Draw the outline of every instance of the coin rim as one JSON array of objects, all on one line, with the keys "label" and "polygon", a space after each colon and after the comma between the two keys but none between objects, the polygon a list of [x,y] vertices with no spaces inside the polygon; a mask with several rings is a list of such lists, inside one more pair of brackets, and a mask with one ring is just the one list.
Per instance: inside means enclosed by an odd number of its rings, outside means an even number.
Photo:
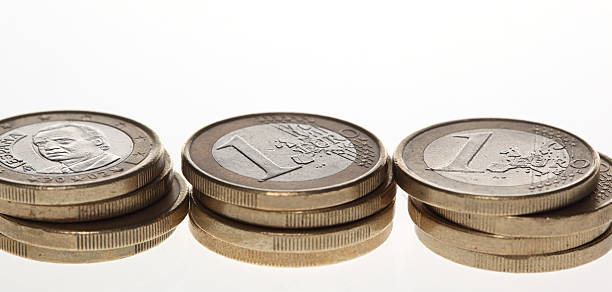
[{"label": "coin rim", "polygon": [[606,224],[590,229],[586,229],[582,232],[566,236],[554,237],[512,237],[482,232],[466,228],[444,219],[438,216],[424,204],[412,199],[408,199],[408,208],[409,214],[412,220],[419,229],[434,238],[449,245],[459,248],[482,253],[486,253],[498,255],[516,255],[514,256],[537,254],[544,254],[562,251],[586,244],[596,239],[609,229],[610,224]]},{"label": "coin rim", "polygon": [[[435,207],[431,208],[434,212],[447,220],[457,223],[479,231],[509,236],[521,236],[540,237],[566,235],[580,232],[584,230],[594,228],[612,221],[612,198],[608,204],[586,213],[576,214],[564,217],[546,217],[546,213],[529,214],[516,216],[512,215],[500,216],[491,216],[476,214],[468,214]],[[612,165],[612,159],[603,153],[599,153],[602,161],[607,161]],[[570,205],[561,208],[570,208]]]},{"label": "coin rim", "polygon": [[306,253],[280,253],[255,250],[246,248],[227,242],[208,233],[195,224],[194,222],[190,221],[189,226],[190,231],[195,239],[203,246],[217,254],[235,260],[247,263],[267,266],[295,268],[300,267],[329,265],[351,260],[367,254],[373,251],[382,245],[388,238],[392,231],[393,221],[382,232],[367,240],[356,244],[338,249]]},{"label": "coin rim", "polygon": [[[262,251],[290,253],[301,252],[313,252],[327,250],[334,250],[342,247],[321,247],[315,250],[298,251],[274,250],[273,245],[274,238],[315,238],[332,234],[339,234],[363,226],[373,226],[377,228],[370,233],[370,238],[381,232],[393,221],[394,213],[394,204],[388,206],[375,214],[360,220],[338,226],[313,229],[289,229],[269,228],[246,224],[222,217],[209,210],[192,198],[189,216],[191,222],[215,237],[220,238],[237,246]],[[211,224],[202,221],[198,217],[204,217],[204,219],[213,222],[217,225],[223,226],[225,230],[211,229],[204,227]],[[350,246],[364,241],[357,241],[343,246]]]},{"label": "coin rim", "polygon": [[[33,245],[23,242],[18,241],[4,235],[0,234],[0,249],[7,253],[26,259],[44,262],[66,264],[82,264],[112,261],[130,257],[144,252],[157,246],[169,238],[176,229],[171,230],[159,236],[137,244],[123,247],[106,250],[72,251],[61,250]],[[33,249],[35,252],[28,252]]]},{"label": "coin rim", "polygon": [[[158,201],[170,188],[173,176],[172,166],[172,162],[169,155],[166,151],[164,155],[165,162],[165,166],[160,176],[156,178],[148,184],[134,191],[118,197],[81,204],[69,205],[35,205],[23,203],[0,200],[0,214],[20,219],[53,223],[77,223],[108,219],[113,217],[117,217],[131,213],[147,207]],[[86,208],[97,208],[109,204],[114,204],[123,201],[126,203],[119,203],[124,207],[119,210],[114,210],[110,209],[103,215],[91,215],[81,216],[79,212],[67,211],[71,209]],[[136,202],[141,202],[138,197],[150,197],[154,199],[147,202],[139,203],[135,203],[134,199],[136,198]],[[41,211],[46,215],[40,215]]]},{"label": "coin rim", "polygon": [[[247,224],[251,224],[265,227],[295,229],[305,229],[334,226],[362,219],[374,214],[383,209],[394,202],[397,188],[392,175],[389,175],[387,181],[372,192],[356,200],[341,205],[319,209],[296,211],[271,211],[255,209],[227,203],[209,196],[197,190],[193,190],[192,195],[199,203],[214,212],[225,217]],[[332,216],[337,220],[332,222],[306,219],[316,217],[324,217],[327,216]],[[374,208],[368,208],[363,212],[359,212],[360,207],[369,205],[378,200],[378,205]],[[290,220],[294,223],[288,223],[288,217],[294,217],[304,219],[302,220]],[[337,213],[343,213],[347,212],[353,216],[337,216]],[[225,210],[229,208],[231,212]],[[352,212],[349,210],[357,210]]]},{"label": "coin rim", "polygon": [[512,256],[481,253],[455,247],[434,238],[416,226],[414,227],[417,235],[422,244],[434,253],[442,257],[459,264],[475,268],[500,272],[521,273],[534,273],[549,272],[573,268],[593,261],[604,256],[612,247],[612,226],[602,235],[596,239],[584,245],[564,251],[554,253],[535,255]]},{"label": "coin rim", "polygon": [[[430,205],[459,212],[489,215],[516,215],[532,213],[554,209],[577,201],[592,192],[584,190],[593,190],[597,182],[600,163],[599,154],[588,143],[578,136],[556,127],[540,123],[525,120],[501,118],[475,118],[471,119],[461,119],[435,124],[415,132],[402,140],[395,150],[393,157],[393,167],[396,181],[403,190],[416,199]],[[517,123],[524,123],[542,126],[561,131],[570,135],[583,143],[587,149],[593,153],[594,166],[584,178],[560,189],[533,194],[510,196],[490,196],[474,194],[453,190],[426,182],[423,178],[411,174],[403,159],[403,152],[408,142],[429,130],[457,123],[482,122],[484,121],[496,122],[494,121]]]}]

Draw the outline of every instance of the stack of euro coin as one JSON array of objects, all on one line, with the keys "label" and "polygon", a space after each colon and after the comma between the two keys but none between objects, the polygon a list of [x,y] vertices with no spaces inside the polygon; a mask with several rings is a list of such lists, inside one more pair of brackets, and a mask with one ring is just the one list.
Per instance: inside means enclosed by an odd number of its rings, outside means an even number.
[{"label": "stack of euro coin", "polygon": [[570,268],[584,264],[604,255],[612,248],[610,224],[612,217],[612,182],[611,159],[598,153],[583,140],[563,130],[534,122],[502,119],[471,119],[438,124],[415,133],[402,141],[394,154],[394,168],[398,185],[410,195],[408,210],[416,226],[417,236],[425,246],[441,256],[462,264],[483,269],[507,272],[544,272]]},{"label": "stack of euro coin", "polygon": [[137,254],[158,244],[168,237],[188,213],[187,186],[182,178],[173,172],[170,157],[164,150],[156,134],[144,125],[128,119],[108,114],[74,111],[63,111],[28,114],[0,120],[0,249],[18,256],[41,261],[68,263],[85,263],[112,260]]},{"label": "stack of euro coin", "polygon": [[218,254],[241,261],[263,265],[296,267],[329,264],[351,259],[373,250],[385,241],[391,231],[396,188],[392,178],[390,160],[382,144],[375,136],[358,126],[332,118],[307,114],[283,113],[270,113],[242,116],[218,122],[201,129],[190,138],[183,149],[182,172],[193,187],[190,215],[190,227],[193,235],[200,243]]}]

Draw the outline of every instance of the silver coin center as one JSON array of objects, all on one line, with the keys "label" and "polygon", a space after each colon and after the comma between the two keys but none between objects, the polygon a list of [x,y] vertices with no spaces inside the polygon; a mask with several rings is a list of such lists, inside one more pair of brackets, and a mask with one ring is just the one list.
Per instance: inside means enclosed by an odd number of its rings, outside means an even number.
[{"label": "silver coin center", "polygon": [[564,145],[543,136],[527,132],[505,129],[477,129],[449,134],[439,138],[429,144],[424,151],[424,160],[429,169],[447,178],[470,184],[489,186],[516,186],[536,183],[560,176],[570,166],[570,157]]},{"label": "silver coin center", "polygon": [[119,163],[129,157],[133,149],[134,145],[130,137],[122,131],[110,126],[94,122],[76,121],[66,121],[60,122],[55,121],[32,124],[14,129],[0,136],[0,162],[6,167],[22,173],[46,175],[81,173],[108,168]]},{"label": "silver coin center", "polygon": [[251,126],[230,132],[217,140],[213,146],[212,153],[213,157],[222,167],[240,175],[264,181],[280,181],[284,182],[312,180],[331,176],[347,168],[354,162],[357,153],[354,144],[340,134],[318,126],[293,123],[276,123]]}]

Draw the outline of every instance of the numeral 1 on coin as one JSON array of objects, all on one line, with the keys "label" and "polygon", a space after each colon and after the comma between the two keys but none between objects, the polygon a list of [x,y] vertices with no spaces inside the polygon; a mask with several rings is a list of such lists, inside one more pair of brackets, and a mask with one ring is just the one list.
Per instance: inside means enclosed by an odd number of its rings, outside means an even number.
[{"label": "numeral 1 on coin", "polygon": [[251,161],[265,172],[266,176],[258,181],[264,181],[281,175],[295,170],[301,168],[301,166],[289,167],[284,167],[280,166],[271,160],[262,153],[249,144],[245,139],[239,136],[233,136],[229,141],[222,145],[217,148],[217,150],[229,147],[233,147],[235,149]]},{"label": "numeral 1 on coin", "polygon": [[481,173],[485,170],[478,170],[470,168],[469,165],[470,163],[476,155],[483,147],[492,135],[492,132],[483,132],[479,133],[475,133],[458,135],[452,137],[467,139],[466,143],[454,160],[447,165],[442,167],[429,170],[452,172],[477,173]]}]

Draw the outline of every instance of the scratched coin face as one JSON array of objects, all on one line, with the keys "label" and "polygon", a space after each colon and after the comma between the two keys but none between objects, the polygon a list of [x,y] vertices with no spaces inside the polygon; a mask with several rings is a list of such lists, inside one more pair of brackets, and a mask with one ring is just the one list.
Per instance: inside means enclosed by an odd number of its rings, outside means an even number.
[{"label": "scratched coin face", "polygon": [[[265,200],[280,202],[299,195],[336,191],[340,202],[349,201],[351,196],[363,196],[384,182],[385,167],[387,158],[384,148],[376,137],[360,127],[337,119],[307,114],[272,113],[239,117],[215,123],[197,132],[187,143],[183,152],[183,170],[188,180],[204,193],[218,199],[250,207],[291,208],[303,209],[305,205],[299,205],[298,199],[291,203],[274,207]],[[284,193],[285,197],[266,198],[266,193]],[[328,198],[324,204],[336,204],[333,199]],[[348,194],[354,188],[356,194]]]},{"label": "scratched coin face", "polygon": [[[433,126],[420,131],[405,139],[396,150],[394,160],[395,166],[400,178],[398,183],[425,201],[432,199],[429,203],[442,204],[441,208],[456,208],[462,198],[456,197],[453,202],[442,203],[441,193],[450,194],[467,194],[481,196],[517,197],[559,193],[558,201],[540,202],[536,208],[547,208],[551,205],[573,202],[594,189],[599,163],[599,156],[588,144],[579,138],[565,131],[541,124],[523,121],[499,119],[475,119],[451,122]],[[535,210],[527,208],[506,212],[530,212]],[[575,196],[568,197],[572,191],[576,192]],[[494,204],[490,199],[486,204]]]},{"label": "scratched coin face", "polygon": [[[31,204],[74,204],[87,202],[93,199],[104,199],[132,191],[147,180],[139,176],[153,177],[154,172],[163,170],[162,149],[156,135],[149,129],[131,120],[106,114],[83,112],[49,112],[19,116],[0,121],[0,191],[0,199]],[[126,190],[104,190],[100,184],[106,182],[110,183],[118,181]]]}]

